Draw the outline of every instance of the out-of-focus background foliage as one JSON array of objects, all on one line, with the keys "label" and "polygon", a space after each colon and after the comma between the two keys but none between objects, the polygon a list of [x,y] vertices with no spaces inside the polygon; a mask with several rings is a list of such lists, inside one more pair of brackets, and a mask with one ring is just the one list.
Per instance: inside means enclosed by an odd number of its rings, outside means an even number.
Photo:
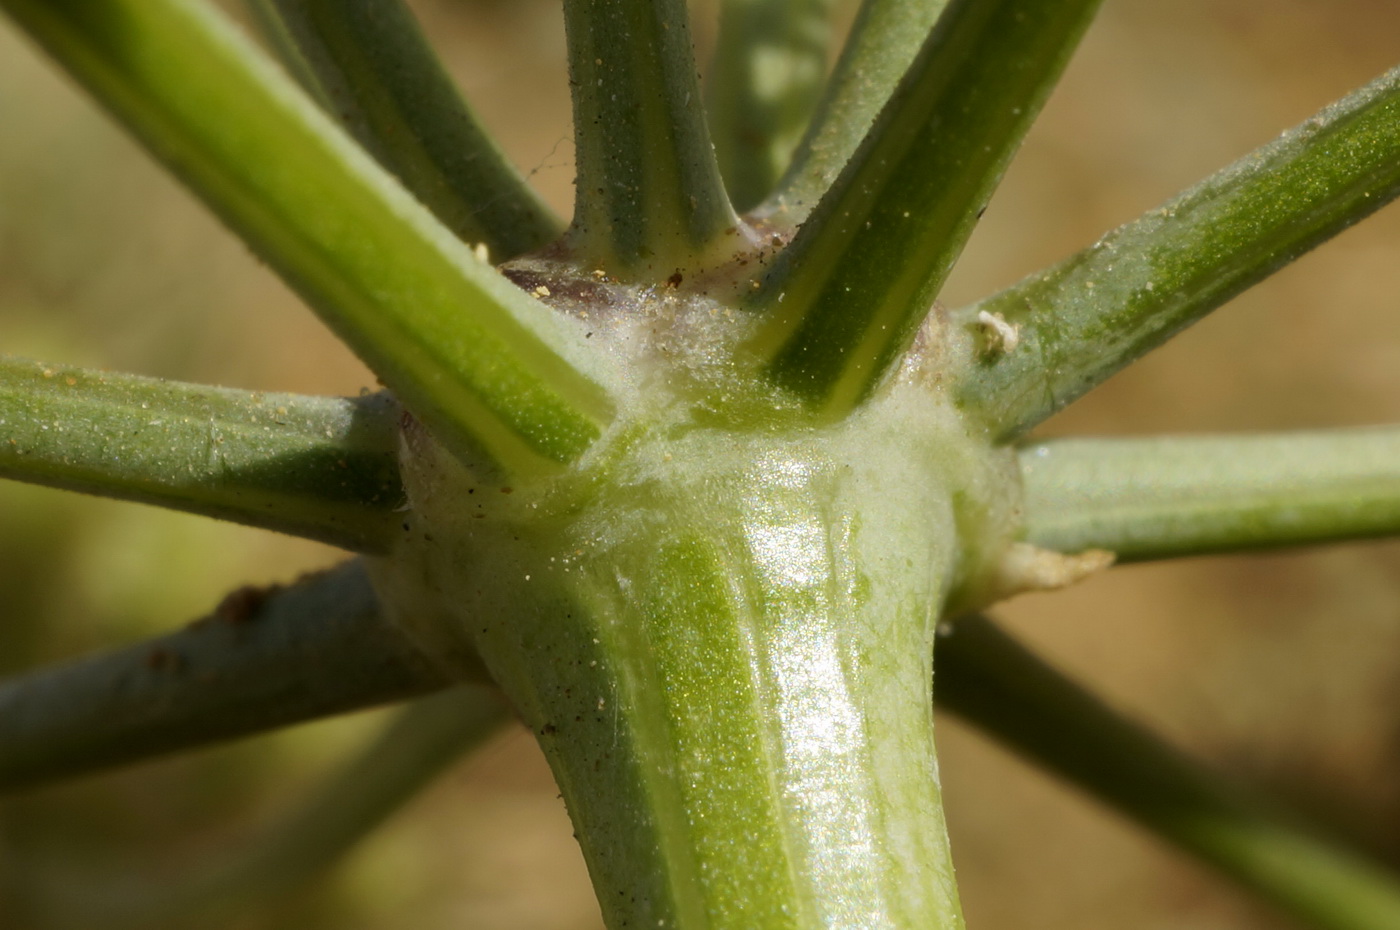
[{"label": "out-of-focus background foliage", "polygon": [[[1381,855],[1400,860],[1400,545],[1387,543],[1121,569],[1065,593],[1021,599],[999,612],[1020,634],[1124,708],[1196,751],[1350,831]],[[373,380],[257,261],[8,28],[0,26],[0,352],[252,388],[352,394]],[[1181,0],[1110,0],[986,216],[944,298],[956,305],[1080,248],[1397,62],[1400,7],[1382,0]],[[1131,433],[1309,427],[1400,421],[1400,212],[1393,207],[1284,271],[1049,424],[1046,433]],[[227,924],[239,928],[508,928],[578,930],[599,925],[584,871],[547,770],[524,732],[510,732],[449,774],[311,890]],[[1292,926],[1146,836],[950,720],[940,720],[942,769],[969,924],[976,928],[1278,928]],[[156,510],[0,483],[0,675],[153,633],[195,618],[241,582],[283,580],[341,557],[324,547]],[[325,723],[24,795],[0,804],[0,930],[24,928],[33,888],[63,879],[67,896],[130,873],[177,881],[183,867],[271,824],[383,720],[379,712]],[[567,216],[572,176],[562,24],[557,0],[426,0],[414,4],[463,89],[521,168]],[[714,36],[713,3],[696,5],[702,60]]]}]

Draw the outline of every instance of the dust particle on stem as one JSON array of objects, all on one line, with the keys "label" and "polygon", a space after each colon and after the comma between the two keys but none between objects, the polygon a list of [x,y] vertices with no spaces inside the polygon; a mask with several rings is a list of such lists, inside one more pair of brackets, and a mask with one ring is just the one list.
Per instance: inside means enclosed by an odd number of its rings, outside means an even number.
[{"label": "dust particle on stem", "polygon": [[977,324],[984,341],[984,354],[991,359],[1010,354],[1019,346],[1020,336],[1019,327],[1009,322],[999,313],[982,310],[977,314]]}]

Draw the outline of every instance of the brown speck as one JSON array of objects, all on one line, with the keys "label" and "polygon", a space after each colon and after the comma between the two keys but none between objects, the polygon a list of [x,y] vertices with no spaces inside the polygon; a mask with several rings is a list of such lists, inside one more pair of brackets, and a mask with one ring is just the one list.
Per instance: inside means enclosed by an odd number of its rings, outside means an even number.
[{"label": "brown speck", "polygon": [[513,487],[505,486],[500,489],[501,494],[509,494],[513,493]]},{"label": "brown speck", "polygon": [[545,724],[541,729],[540,733],[545,736],[554,734],[558,731],[554,724]]},{"label": "brown speck", "polygon": [[214,610],[214,617],[219,621],[235,625],[250,622],[267,599],[279,589],[276,585],[263,588],[249,585],[237,589],[226,596]]},{"label": "brown speck", "polygon": [[679,287],[683,280],[683,274],[678,270],[666,279],[666,285],[673,289]]}]

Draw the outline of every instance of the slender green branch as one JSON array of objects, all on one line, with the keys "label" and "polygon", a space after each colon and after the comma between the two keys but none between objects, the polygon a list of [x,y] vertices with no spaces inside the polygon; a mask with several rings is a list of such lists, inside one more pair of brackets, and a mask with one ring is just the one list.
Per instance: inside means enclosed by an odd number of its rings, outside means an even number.
[{"label": "slender green branch", "polygon": [[722,7],[716,53],[706,89],[716,153],[731,199],[739,210],[750,209],[768,195],[789,164],[820,96],[826,70],[832,0],[727,0]]},{"label": "slender green branch", "polygon": [[1119,562],[1400,534],[1400,427],[1386,427],[1265,435],[1056,440],[1023,448],[1020,453],[1025,492],[1026,537],[1039,546],[1065,551],[1101,548],[1116,552]]},{"label": "slender green branch", "polygon": [[457,687],[420,700],[398,714],[377,737],[320,788],[302,808],[261,836],[213,863],[199,863],[174,882],[168,875],[136,882],[128,879],[108,891],[88,880],[81,896],[57,888],[47,910],[58,923],[82,927],[185,927],[217,925],[245,918],[259,906],[298,889],[341,858],[424,789],[431,781],[494,733],[510,718],[497,694],[482,687]]},{"label": "slender green branch", "polygon": [[562,225],[502,155],[457,92],[407,7],[399,0],[257,0],[267,19],[281,18],[272,35],[288,35],[296,51],[292,70],[326,103],[328,111],[452,231],[466,243],[484,243],[497,263],[547,245],[561,233]]},{"label": "slender green branch", "polygon": [[728,201],[705,122],[684,0],[568,0],[564,3],[573,102],[577,169],[577,196],[572,234],[575,246],[591,260],[620,272],[663,272],[692,264],[698,254],[736,232],[737,219]]},{"label": "slender green branch", "polygon": [[975,329],[979,313],[998,314],[1019,330],[1019,348],[1007,353],[987,352],[959,387],[965,406],[983,416],[997,435],[1008,438],[1022,433],[1196,320],[1313,247],[1376,210],[1400,194],[1400,70],[1396,68],[1171,201],[1105,236],[1089,249],[955,315],[964,330]]},{"label": "slender green branch", "polygon": [[393,509],[403,501],[396,464],[397,407],[385,394],[348,399],[241,391],[71,368],[0,356],[0,477],[159,505],[311,538],[359,551],[386,551],[397,523]]},{"label": "slender green branch", "polygon": [[936,694],[940,705],[959,714],[1024,756],[1053,771],[1189,853],[1206,861],[1284,910],[1328,930],[1386,930],[1400,925],[1400,886],[1396,877],[1309,827],[1266,808],[1255,797],[1184,756],[1107,707],[1034,656],[983,618],[969,617],[958,621],[937,646]]},{"label": "slender green branch", "polygon": [[210,615],[177,632],[125,648],[0,682],[0,790],[13,790],[314,719],[429,693],[448,685],[445,675],[398,629],[383,618],[360,562],[350,562],[336,569],[308,577],[285,589],[242,589],[229,595]]},{"label": "slender green branch", "polygon": [[853,408],[905,351],[1003,172],[1097,8],[1097,0],[954,0],[943,14],[915,62],[846,169],[766,277],[753,302],[771,314],[751,344],[774,380],[836,417]]},{"label": "slender green branch", "polygon": [[589,373],[595,364],[573,322],[551,312],[483,264],[333,124],[211,6],[194,0],[0,0],[2,7],[219,213],[251,246],[277,269],[451,450],[472,457],[488,456],[510,472],[539,471],[583,453],[611,415],[611,401]]},{"label": "slender green branch", "polygon": [[945,6],[947,0],[864,0],[814,114],[775,192],[755,211],[777,226],[791,230],[801,225],[850,159],[911,64]]}]

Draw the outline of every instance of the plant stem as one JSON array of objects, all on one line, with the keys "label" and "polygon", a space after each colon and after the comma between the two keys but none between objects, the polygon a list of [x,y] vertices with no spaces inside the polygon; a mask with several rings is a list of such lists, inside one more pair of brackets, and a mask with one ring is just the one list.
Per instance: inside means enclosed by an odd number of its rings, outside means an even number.
[{"label": "plant stem", "polygon": [[1286,911],[1324,930],[1388,930],[1400,925],[1400,886],[1393,875],[1318,833],[1268,809],[1247,792],[1198,765],[1102,704],[979,616],[956,620],[949,635],[939,637],[936,691],[939,704],[959,714],[1029,759],[1070,781],[1162,837],[1212,865]]},{"label": "plant stem", "polygon": [[333,116],[451,230],[467,244],[484,243],[496,263],[545,246],[562,232],[561,224],[499,151],[457,92],[409,10],[400,0],[257,0],[268,20],[276,19],[292,41],[293,51],[307,67],[298,69]]},{"label": "plant stem", "polygon": [[789,164],[821,94],[831,32],[829,20],[832,0],[728,0],[722,6],[715,58],[706,90],[716,151],[722,175],[735,207],[741,211],[756,206],[771,190]]},{"label": "plant stem", "polygon": [[595,358],[586,352],[576,325],[534,301],[480,261],[334,125],[210,5],[192,0],[0,0],[2,7],[181,177],[298,291],[406,405],[458,454],[476,459],[484,455],[509,472],[537,472],[571,460],[588,448],[611,417],[611,400],[594,379]]},{"label": "plant stem", "polygon": [[385,552],[397,523],[393,510],[403,499],[396,464],[397,406],[383,394],[350,399],[239,391],[78,369],[0,356],[0,477],[163,506],[306,537],[358,551]]},{"label": "plant stem", "polygon": [[705,121],[684,0],[566,0],[564,7],[568,41],[577,164],[576,201],[571,240],[585,260],[618,274],[645,274],[659,281],[674,269],[689,268],[699,255],[736,230],[738,221],[726,195]]},{"label": "plant stem", "polygon": [[801,225],[846,165],[911,64],[945,6],[947,0],[864,0],[842,51],[804,135],[797,146],[778,187],[754,212],[774,225],[791,232]]},{"label": "plant stem", "polygon": [[1097,8],[1097,0],[953,0],[862,145],[806,223],[763,280],[752,302],[770,315],[750,344],[774,380],[835,419],[856,406],[907,348],[1003,172]]},{"label": "plant stem", "polygon": [[396,627],[384,620],[359,561],[306,578],[285,589],[241,589],[230,594],[210,615],[177,632],[128,647],[0,682],[0,790],[10,791],[309,720],[421,695],[446,687],[449,678]]},{"label": "plant stem", "polygon": [[269,903],[301,887],[344,856],[452,765],[500,729],[510,716],[496,693],[481,687],[456,687],[417,701],[396,716],[379,735],[314,793],[305,805],[261,836],[213,862],[200,862],[173,881],[168,875],[137,881],[128,878],[109,890],[88,880],[82,896],[60,887],[44,911],[63,925],[143,928],[208,926],[245,918],[261,904]]},{"label": "plant stem", "polygon": [[1399,67],[1326,108],[1302,124],[1158,208],[1108,234],[1086,250],[954,315],[955,325],[971,333],[981,312],[997,313],[1019,330],[1021,346],[1012,353],[985,353],[981,364],[966,373],[959,387],[964,407],[985,419],[994,434],[1005,439],[1020,435],[1180,330],[1292,260],[1400,195],[1400,71]]},{"label": "plant stem", "polygon": [[[964,453],[981,464],[986,452],[927,409],[920,384],[842,430],[745,433],[710,427],[678,428],[670,418],[579,480],[577,499],[558,488],[538,498],[482,494],[469,473],[454,474],[433,458],[405,463],[409,499],[437,503],[414,508],[403,545],[375,576],[388,602],[445,604],[467,613],[442,632],[467,638],[542,746],[565,796],[608,926],[772,930],[812,927],[922,927],[957,930],[962,922],[944,828],[929,714],[934,614],[963,554],[952,537],[958,519],[974,524],[977,505],[922,477],[961,467]],[[888,493],[890,474],[917,477],[897,495]]]},{"label": "plant stem", "polygon": [[1020,453],[1025,494],[1026,538],[1037,545],[1065,552],[1101,547],[1115,552],[1120,562],[1400,534],[1400,427],[1384,427],[1265,435],[1055,440],[1026,447]]}]

